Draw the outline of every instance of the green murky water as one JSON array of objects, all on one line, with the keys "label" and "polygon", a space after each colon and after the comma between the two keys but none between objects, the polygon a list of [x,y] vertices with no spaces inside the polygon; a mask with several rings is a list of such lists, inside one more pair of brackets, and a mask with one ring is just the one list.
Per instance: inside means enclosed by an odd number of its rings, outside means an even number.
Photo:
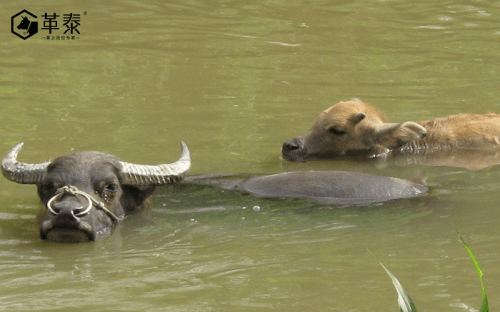
[{"label": "green murky water", "polygon": [[[17,185],[0,178],[0,310],[135,311],[397,311],[396,293],[379,260],[400,279],[421,311],[476,311],[480,305],[480,290],[476,272],[455,231],[460,230],[482,267],[492,312],[500,307],[499,210],[500,168],[496,166],[474,171],[458,168],[424,166],[385,167],[342,161],[321,161],[296,164],[280,160],[280,144],[310,128],[319,112],[339,101],[358,97],[382,109],[391,121],[420,120],[463,112],[500,112],[498,88],[500,65],[500,3],[483,1],[368,1],[164,1],[50,2],[2,2],[0,16],[4,26],[0,32],[0,145],[3,155],[17,142],[26,142],[19,159],[29,162],[45,161],[74,151],[96,150],[117,155],[124,161],[151,164],[174,161],[180,154],[179,141],[185,140],[192,153],[192,174],[219,173],[274,173],[299,170],[350,170],[425,181],[432,189],[425,197],[340,209],[300,200],[266,200],[212,187],[162,188],[156,194],[152,212],[127,218],[110,236],[95,243],[74,245],[47,244],[39,240],[36,216],[42,209],[33,186]],[[42,40],[46,30],[24,41],[9,32],[9,19],[23,8],[39,16],[45,13],[81,13],[79,40]]]}]

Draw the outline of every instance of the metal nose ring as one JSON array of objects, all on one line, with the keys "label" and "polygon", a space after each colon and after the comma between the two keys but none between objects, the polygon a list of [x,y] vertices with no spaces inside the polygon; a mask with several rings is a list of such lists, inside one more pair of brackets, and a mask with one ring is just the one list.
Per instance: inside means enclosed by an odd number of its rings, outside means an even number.
[{"label": "metal nose ring", "polygon": [[90,197],[84,192],[79,191],[76,187],[72,186],[65,186],[58,190],[58,192],[48,201],[47,206],[47,208],[52,214],[57,215],[58,213],[52,207],[52,203],[57,199],[63,195],[65,193],[69,193],[75,196],[77,195],[81,195],[85,197],[86,198],[88,202],[88,206],[82,211],[75,214],[73,214],[77,217],[78,217],[82,216],[88,213],[92,209],[93,203]]}]

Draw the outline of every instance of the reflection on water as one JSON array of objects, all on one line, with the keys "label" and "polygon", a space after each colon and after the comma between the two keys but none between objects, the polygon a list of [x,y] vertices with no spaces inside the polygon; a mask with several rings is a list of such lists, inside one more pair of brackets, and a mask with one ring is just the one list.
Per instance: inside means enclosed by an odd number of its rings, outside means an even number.
[{"label": "reflection on water", "polygon": [[[498,204],[499,174],[497,166],[476,170],[422,165],[382,166],[354,161],[319,161],[297,164],[280,160],[281,143],[311,127],[318,113],[339,101],[358,97],[380,108],[395,122],[424,120],[451,114],[500,112],[498,97],[499,5],[495,3],[377,2],[323,2],[298,3],[286,1],[247,2],[111,1],[104,3],[31,4],[25,8],[37,12],[88,11],[80,27],[82,40],[69,43],[30,38],[24,41],[6,31],[1,33],[0,92],[3,154],[19,141],[26,141],[20,160],[37,163],[76,151],[96,150],[116,155],[125,161],[148,164],[164,163],[178,158],[178,141],[185,140],[192,153],[192,174],[219,173],[273,173],[302,170],[343,170],[378,174],[427,183],[431,192],[424,197],[342,209],[301,200],[261,199],[208,186],[189,187],[186,192],[165,186],[156,193],[152,215],[131,216],[108,237],[96,243],[75,245],[46,244],[39,240],[36,216],[40,208],[34,186],[22,186],[0,179],[0,310],[53,309],[179,311],[385,311],[396,308],[396,294],[379,261],[398,277],[422,311],[472,311],[480,306],[480,289],[473,266],[456,236],[457,228],[470,245],[483,269],[488,295],[494,299],[500,291],[498,255]],[[24,8],[17,3],[5,3],[0,14],[4,22]],[[231,209],[202,211],[206,208],[222,206]],[[186,210],[190,213],[165,213]]]}]

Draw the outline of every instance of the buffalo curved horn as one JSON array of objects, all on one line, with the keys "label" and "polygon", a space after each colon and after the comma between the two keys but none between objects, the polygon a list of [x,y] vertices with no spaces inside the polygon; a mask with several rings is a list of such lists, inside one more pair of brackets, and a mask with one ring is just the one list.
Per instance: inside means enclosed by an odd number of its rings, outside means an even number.
[{"label": "buffalo curved horn", "polygon": [[134,185],[160,185],[172,183],[182,180],[185,174],[190,168],[191,164],[190,157],[190,153],[186,144],[181,141],[181,157],[175,163],[169,164],[164,164],[153,166],[143,165],[139,165],[125,162],[121,162],[122,166],[122,171],[124,175],[124,179],[123,184]]},{"label": "buffalo curved horn", "polygon": [[47,167],[51,162],[47,162],[36,164],[28,164],[23,162],[17,161],[17,156],[19,152],[24,144],[24,141],[14,146],[10,152],[6,155],[2,162],[2,172],[5,177],[9,180],[17,183],[26,184],[34,184],[41,183],[46,175]]}]

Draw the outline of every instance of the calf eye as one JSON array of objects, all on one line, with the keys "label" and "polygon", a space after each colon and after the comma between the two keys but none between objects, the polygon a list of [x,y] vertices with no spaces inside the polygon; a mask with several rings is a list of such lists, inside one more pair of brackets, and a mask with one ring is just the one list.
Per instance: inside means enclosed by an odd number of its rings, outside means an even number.
[{"label": "calf eye", "polygon": [[333,127],[329,129],[328,128],[328,132],[337,136],[341,136],[346,134],[348,132],[341,130],[337,129]]}]

